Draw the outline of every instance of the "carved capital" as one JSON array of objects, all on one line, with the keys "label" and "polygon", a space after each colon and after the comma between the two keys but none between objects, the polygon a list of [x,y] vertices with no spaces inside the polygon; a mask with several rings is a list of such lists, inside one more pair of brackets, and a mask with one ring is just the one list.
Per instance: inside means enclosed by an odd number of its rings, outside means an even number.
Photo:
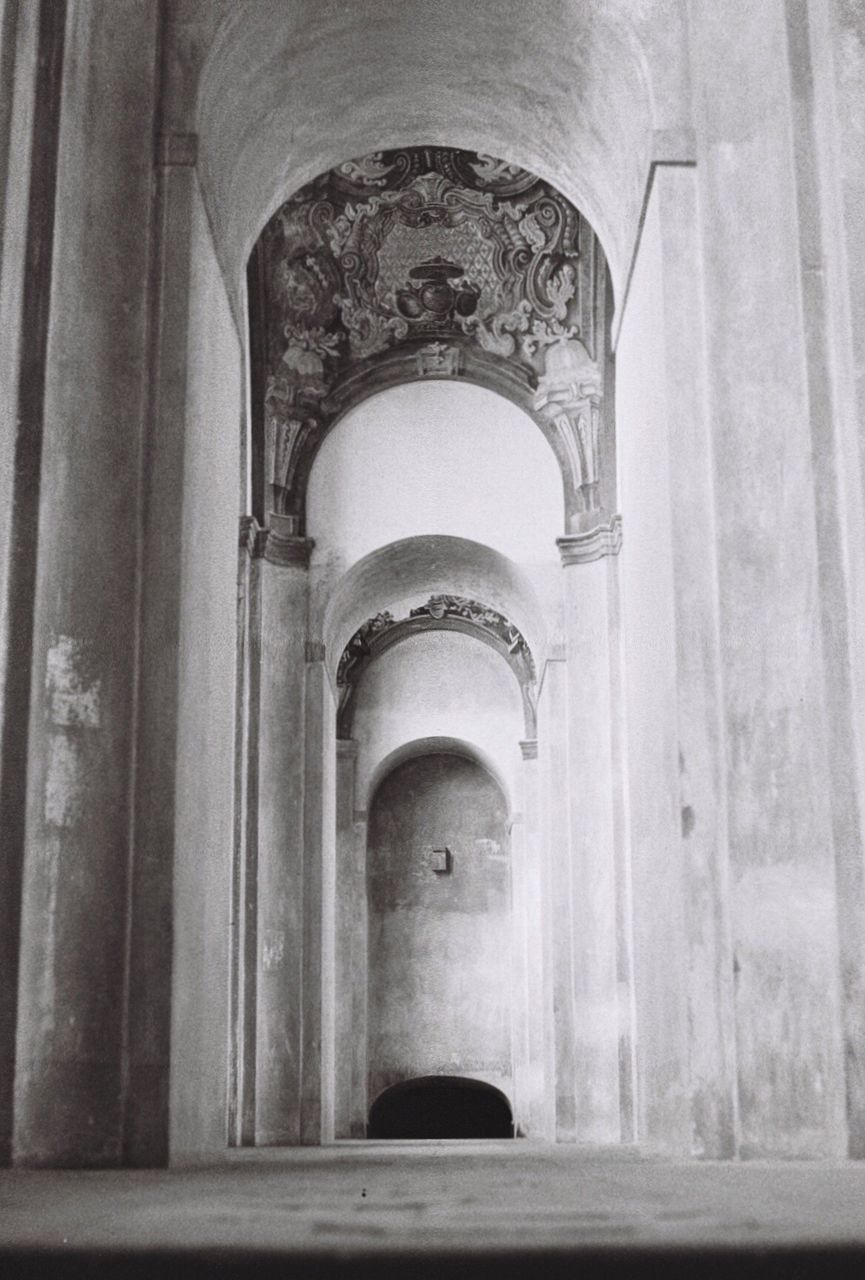
[{"label": "carved capital", "polygon": [[253,515],[241,515],[239,525],[239,548],[246,551],[250,559],[260,558],[264,553],[265,546],[267,539],[267,531],[261,528]]},{"label": "carved capital", "polygon": [[607,556],[614,556],[619,553],[622,543],[622,515],[616,514],[610,517],[609,523],[596,525],[590,529],[558,538],[557,542],[563,566],[577,565],[594,561]]},{"label": "carved capital", "polygon": [[296,532],[296,521],[294,517],[271,513],[269,529],[266,542],[265,558],[271,563],[283,566],[307,569],[314,541],[301,535]]},{"label": "carved capital", "polygon": [[305,646],[305,661],[309,664],[320,662],[324,662],[326,654],[325,647],[323,643],[316,641],[306,641]]},{"label": "carved capital", "polygon": [[536,760],[538,756],[538,743],[537,739],[529,739],[527,740],[521,740],[519,744],[523,760]]},{"label": "carved capital", "polygon": [[577,339],[558,341],[549,347],[546,354],[544,371],[539,378],[535,406],[537,410],[555,418],[560,411],[571,413],[582,411],[591,403],[599,404],[603,393],[603,378],[599,366],[589,355],[582,343]]},{"label": "carved capital", "polygon": [[547,352],[544,372],[539,379],[534,408],[554,425],[568,466],[578,509],[588,512],[598,510],[598,485],[600,478],[600,438],[603,380],[600,368],[577,339],[554,344]]}]

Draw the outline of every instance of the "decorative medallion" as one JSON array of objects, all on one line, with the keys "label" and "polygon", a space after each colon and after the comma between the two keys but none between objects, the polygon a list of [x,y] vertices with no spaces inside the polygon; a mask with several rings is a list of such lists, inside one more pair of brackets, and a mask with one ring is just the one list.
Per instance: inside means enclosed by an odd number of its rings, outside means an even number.
[{"label": "decorative medallion", "polygon": [[592,233],[576,211],[554,188],[518,167],[488,156],[449,148],[428,147],[378,153],[340,165],[307,185],[278,210],[263,232],[256,251],[267,334],[264,354],[266,459],[273,511],[302,520],[306,481],[316,450],[334,419],[345,407],[345,386],[362,377],[367,390],[374,389],[377,370],[394,381],[394,361],[401,361],[398,379],[467,376],[467,365],[482,367],[489,383],[503,365],[502,380],[522,388],[529,408],[551,345],[578,340],[593,361],[598,355],[598,275],[603,263]]}]

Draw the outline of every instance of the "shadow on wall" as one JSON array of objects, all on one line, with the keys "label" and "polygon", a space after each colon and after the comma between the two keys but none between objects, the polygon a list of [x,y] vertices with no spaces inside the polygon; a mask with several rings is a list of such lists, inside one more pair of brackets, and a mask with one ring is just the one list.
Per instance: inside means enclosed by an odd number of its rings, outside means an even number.
[{"label": "shadow on wall", "polygon": [[513,1118],[509,1102],[501,1091],[483,1082],[468,1078],[445,1076],[428,1076],[401,1082],[383,1091],[374,1102],[370,1110],[367,1138],[372,1139],[446,1139],[510,1138],[514,1136]]}]

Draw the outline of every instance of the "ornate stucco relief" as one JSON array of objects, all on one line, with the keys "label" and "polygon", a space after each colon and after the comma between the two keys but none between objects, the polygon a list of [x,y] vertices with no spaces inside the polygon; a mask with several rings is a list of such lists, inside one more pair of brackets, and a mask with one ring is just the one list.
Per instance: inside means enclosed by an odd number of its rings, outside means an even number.
[{"label": "ornate stucco relief", "polygon": [[350,738],[353,697],[357,683],[366,667],[379,655],[400,641],[434,627],[457,629],[476,635],[501,653],[512,669],[519,683],[522,694],[527,737],[534,737],[536,729],[536,669],[528,645],[519,630],[506,618],[495,610],[479,602],[461,596],[440,594],[431,596],[425,603],[410,610],[405,618],[396,618],[388,611],[382,611],[366,621],[348,641],[341,655],[337,671],[338,706],[337,731],[340,738]]},{"label": "ornate stucco relief", "polygon": [[[449,148],[426,147],[379,153],[346,163],[311,182],[276,211],[260,240],[266,323],[264,386],[267,478],[271,509],[294,520],[296,532],[302,534],[305,486],[314,455],[328,428],[352,399],[347,387],[374,389],[377,370],[392,383],[413,378],[478,376],[512,395],[518,387],[527,408],[545,423],[545,412],[533,400],[560,347],[579,348],[590,363],[598,361],[602,339],[599,276],[603,263],[592,232],[565,198],[533,174],[491,157]],[[594,482],[586,477],[597,450],[583,447],[586,430],[579,419],[549,429],[566,478],[579,487]],[[597,428],[598,414],[588,414],[588,436]]]}]

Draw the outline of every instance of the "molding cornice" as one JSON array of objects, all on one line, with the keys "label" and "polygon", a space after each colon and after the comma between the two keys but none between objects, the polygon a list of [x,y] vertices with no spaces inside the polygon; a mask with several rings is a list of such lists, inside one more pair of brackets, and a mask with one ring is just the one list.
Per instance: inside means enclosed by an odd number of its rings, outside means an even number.
[{"label": "molding cornice", "polygon": [[311,552],[314,546],[314,540],[297,534],[284,531],[278,516],[271,515],[271,527],[267,532],[264,558],[270,563],[281,566],[308,569]]},{"label": "molding cornice", "polygon": [[600,524],[590,529],[561,537],[556,540],[563,566],[577,565],[594,561],[605,557],[618,555],[622,545],[622,518],[620,514],[614,514],[607,524]]}]

